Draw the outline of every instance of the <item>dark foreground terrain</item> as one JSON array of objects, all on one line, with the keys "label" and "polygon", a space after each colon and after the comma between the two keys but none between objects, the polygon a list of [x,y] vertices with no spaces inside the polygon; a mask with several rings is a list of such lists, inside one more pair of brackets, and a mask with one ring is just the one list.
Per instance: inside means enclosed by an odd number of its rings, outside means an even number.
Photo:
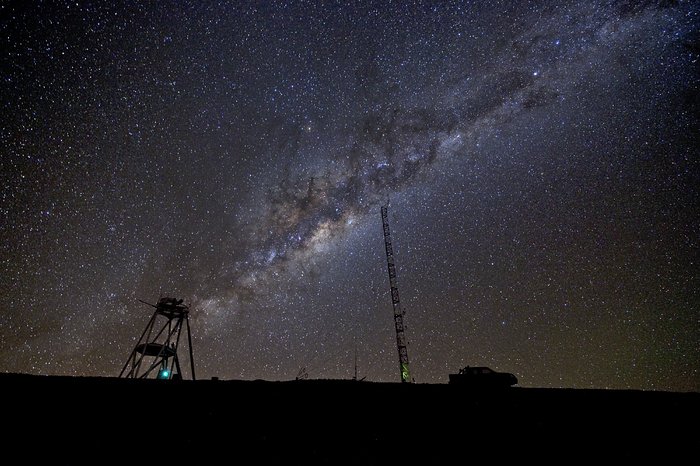
[{"label": "dark foreground terrain", "polygon": [[196,464],[472,464],[486,460],[498,463],[546,460],[567,463],[659,460],[668,461],[697,457],[700,393],[515,388],[485,392],[474,392],[452,385],[407,385],[363,382],[314,380],[285,382],[243,381],[173,381],[59,377],[0,374],[3,411],[2,461],[20,454],[14,465],[50,458],[56,465],[82,462],[130,464],[188,462]]}]

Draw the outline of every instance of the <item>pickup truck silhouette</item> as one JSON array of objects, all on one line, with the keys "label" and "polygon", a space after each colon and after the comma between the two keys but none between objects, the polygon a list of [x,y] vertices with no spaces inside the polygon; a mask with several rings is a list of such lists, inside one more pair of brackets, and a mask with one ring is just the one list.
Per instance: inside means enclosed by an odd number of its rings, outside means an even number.
[{"label": "pickup truck silhouette", "polygon": [[462,385],[475,388],[506,388],[518,383],[517,377],[513,374],[509,373],[497,372],[487,367],[467,367],[459,370],[458,374],[449,374],[449,384]]}]

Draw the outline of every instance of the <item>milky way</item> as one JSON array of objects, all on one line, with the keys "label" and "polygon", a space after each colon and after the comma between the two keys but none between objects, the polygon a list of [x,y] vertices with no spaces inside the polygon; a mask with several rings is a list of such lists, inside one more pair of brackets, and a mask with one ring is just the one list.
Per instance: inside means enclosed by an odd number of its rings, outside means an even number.
[{"label": "milky way", "polygon": [[469,364],[516,372],[522,385],[700,390],[698,295],[698,2],[502,2],[396,5],[314,6],[289,2],[239,6],[179,2],[109,7],[74,2],[51,6],[20,2],[2,7],[3,99],[0,287],[3,293],[1,370],[48,374],[116,375],[149,315],[138,299],[154,301],[161,295],[179,296],[191,304],[198,373],[204,377],[290,379],[304,366],[312,378],[350,378],[356,347],[360,372],[370,380],[399,379],[379,207],[388,201],[413,372],[417,382],[446,382],[447,374]]}]

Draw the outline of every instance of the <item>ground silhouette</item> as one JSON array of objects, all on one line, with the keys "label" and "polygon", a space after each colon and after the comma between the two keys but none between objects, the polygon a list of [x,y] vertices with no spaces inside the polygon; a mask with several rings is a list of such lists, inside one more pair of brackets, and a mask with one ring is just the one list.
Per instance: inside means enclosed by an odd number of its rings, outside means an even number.
[{"label": "ground silhouette", "polygon": [[495,390],[470,390],[453,385],[356,382],[349,380],[306,380],[285,382],[208,380],[180,381],[66,377],[0,374],[0,386],[5,399],[4,417],[5,431],[2,452],[6,460],[18,452],[23,459],[50,458],[60,462],[85,460],[122,459],[141,465],[144,461],[243,464],[468,464],[476,460],[510,461],[545,460],[580,462],[672,460],[695,455],[700,393],[519,388]]}]

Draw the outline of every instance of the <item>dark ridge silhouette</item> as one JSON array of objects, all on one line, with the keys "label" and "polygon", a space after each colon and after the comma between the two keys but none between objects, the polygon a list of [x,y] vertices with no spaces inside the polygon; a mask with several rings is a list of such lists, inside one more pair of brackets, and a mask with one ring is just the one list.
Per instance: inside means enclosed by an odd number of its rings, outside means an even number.
[{"label": "dark ridge silhouette", "polygon": [[507,388],[496,390],[471,390],[456,384],[438,385],[360,382],[349,380],[303,380],[284,382],[257,381],[121,379],[0,374],[4,404],[2,453],[5,458],[50,458],[58,464],[73,464],[80,459],[99,463],[106,458],[142,465],[144,461],[239,464],[468,464],[485,459],[495,461],[555,460],[561,464],[585,461],[601,464],[619,460],[632,461],[662,460],[666,463],[695,455],[700,394],[643,391]]}]

